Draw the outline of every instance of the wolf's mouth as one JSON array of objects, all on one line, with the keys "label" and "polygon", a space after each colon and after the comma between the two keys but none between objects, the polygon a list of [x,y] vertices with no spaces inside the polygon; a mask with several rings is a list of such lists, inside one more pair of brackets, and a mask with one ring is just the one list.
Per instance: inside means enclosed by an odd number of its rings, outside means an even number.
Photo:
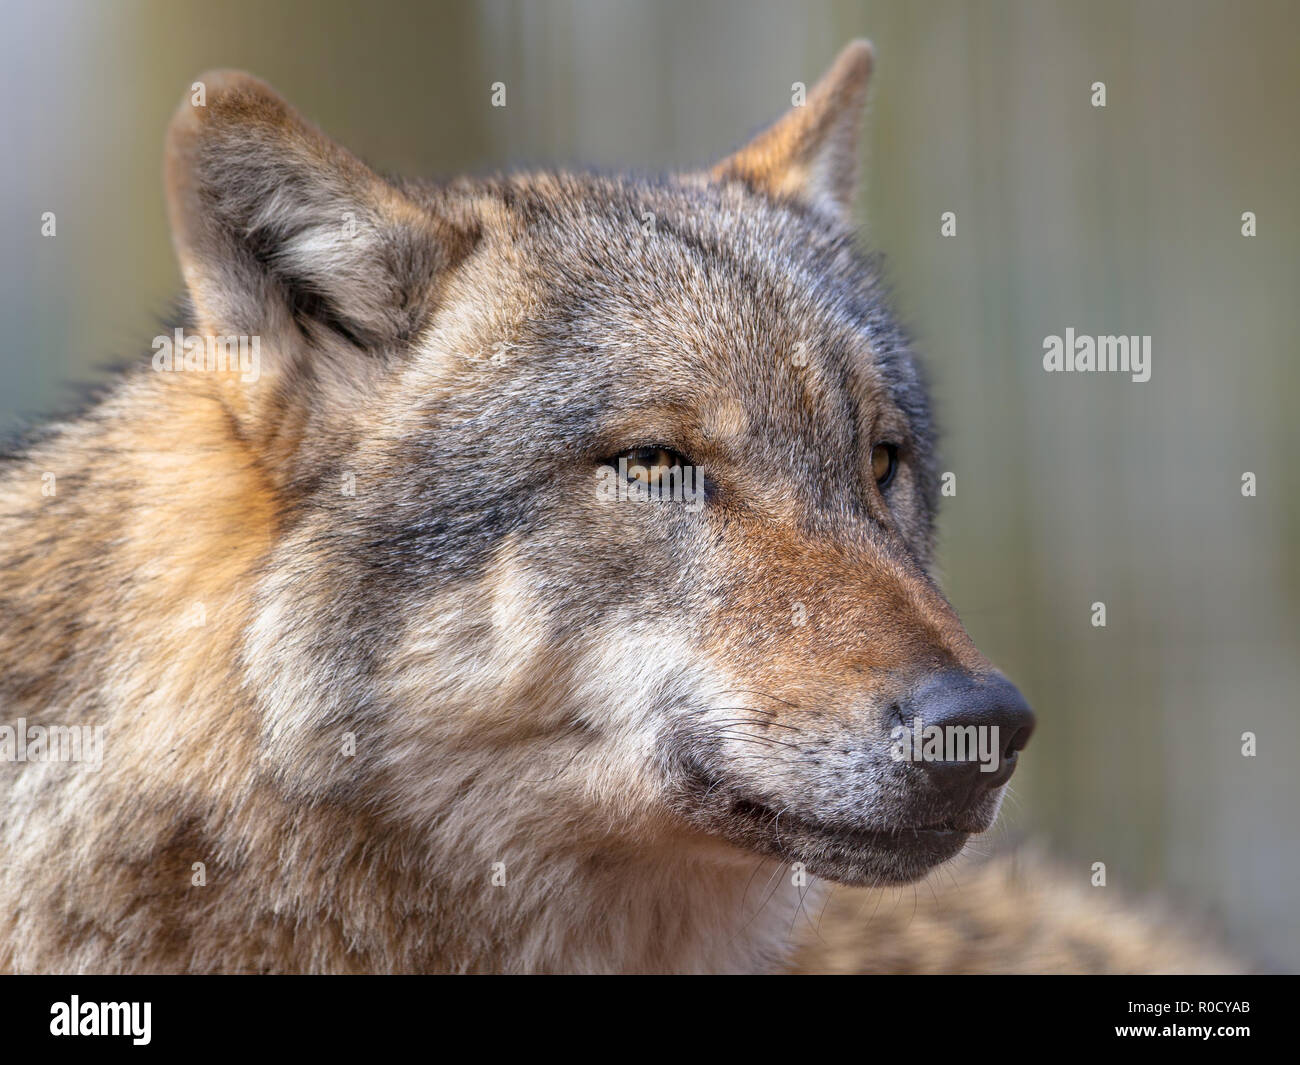
[{"label": "wolf's mouth", "polygon": [[789,862],[800,862],[813,874],[849,884],[877,885],[913,882],[937,865],[958,855],[970,835],[983,829],[983,825],[964,825],[953,819],[879,829],[811,819],[770,804],[739,795],[714,782],[695,795],[707,797],[687,814],[694,824],[743,848]]},{"label": "wolf's mouth", "polygon": [[960,829],[952,819],[934,823],[914,826],[904,826],[891,830],[866,830],[843,827],[792,816],[788,813],[782,814],[768,805],[741,799],[733,803],[732,813],[739,816],[763,819],[774,825],[782,819],[799,828],[848,840],[860,837],[869,839],[902,837],[908,835],[958,833],[969,836],[973,829]]},{"label": "wolf's mouth", "polygon": [[959,827],[950,819],[930,824],[892,828],[887,830],[865,829],[811,820],[776,810],[765,804],[743,799],[734,801],[729,815],[763,833],[774,843],[774,852],[791,861],[802,861],[815,872],[839,880],[880,882],[909,881],[959,853],[973,830]]}]

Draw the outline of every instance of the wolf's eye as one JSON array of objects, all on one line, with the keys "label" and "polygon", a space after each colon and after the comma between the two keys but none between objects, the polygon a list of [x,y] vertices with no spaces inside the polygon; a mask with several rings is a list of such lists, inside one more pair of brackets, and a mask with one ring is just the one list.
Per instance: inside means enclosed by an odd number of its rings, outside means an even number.
[{"label": "wolf's eye", "polygon": [[878,487],[882,491],[890,484],[896,473],[898,462],[898,446],[890,443],[876,444],[872,450],[871,455],[872,472]]},{"label": "wolf's eye", "polygon": [[679,469],[689,464],[680,454],[662,446],[653,445],[630,449],[610,459],[609,464],[622,472],[629,482],[638,482],[647,486],[656,485],[667,476],[669,470],[675,467]]}]

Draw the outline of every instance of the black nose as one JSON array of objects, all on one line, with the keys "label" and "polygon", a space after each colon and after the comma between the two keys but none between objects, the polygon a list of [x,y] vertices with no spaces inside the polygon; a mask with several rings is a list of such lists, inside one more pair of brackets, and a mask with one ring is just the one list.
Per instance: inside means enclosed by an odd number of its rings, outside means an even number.
[{"label": "black nose", "polygon": [[942,673],[926,681],[903,707],[904,726],[911,731],[911,752],[908,760],[920,762],[934,783],[955,797],[974,795],[977,788],[996,788],[1007,782],[1014,770],[1017,752],[1026,746],[1035,724],[1035,716],[1018,689],[1000,674],[978,675],[956,670]]}]

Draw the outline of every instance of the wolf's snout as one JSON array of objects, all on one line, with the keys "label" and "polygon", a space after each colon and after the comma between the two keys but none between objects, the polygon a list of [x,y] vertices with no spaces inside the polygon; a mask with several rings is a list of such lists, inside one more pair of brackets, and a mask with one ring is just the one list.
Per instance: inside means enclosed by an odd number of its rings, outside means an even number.
[{"label": "wolf's snout", "polygon": [[1026,746],[1035,725],[1035,716],[1019,690],[1002,675],[980,676],[952,669],[926,682],[906,705],[905,722],[921,730],[920,749],[928,755],[920,760],[932,782],[956,801],[975,796],[979,789],[992,789],[1005,784],[1014,771],[1017,753]]}]

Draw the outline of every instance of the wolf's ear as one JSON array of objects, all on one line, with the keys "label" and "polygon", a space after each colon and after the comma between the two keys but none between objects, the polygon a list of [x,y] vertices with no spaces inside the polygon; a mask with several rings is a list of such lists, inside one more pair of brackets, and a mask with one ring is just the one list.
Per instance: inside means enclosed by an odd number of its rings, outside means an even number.
[{"label": "wolf's ear", "polygon": [[758,190],[777,197],[791,197],[809,205],[847,218],[856,186],[859,133],[873,60],[873,49],[866,40],[855,40],[843,49],[829,70],[807,94],[806,100],[733,155],[716,165],[710,173],[715,180],[740,180]]},{"label": "wolf's ear", "polygon": [[173,117],[168,131],[165,172],[170,220],[176,249],[202,328],[221,334],[264,335],[281,342],[335,336],[358,348],[377,351],[398,348],[415,336],[426,319],[439,278],[467,239],[304,121],[269,86],[244,73],[217,71],[204,74]]}]

